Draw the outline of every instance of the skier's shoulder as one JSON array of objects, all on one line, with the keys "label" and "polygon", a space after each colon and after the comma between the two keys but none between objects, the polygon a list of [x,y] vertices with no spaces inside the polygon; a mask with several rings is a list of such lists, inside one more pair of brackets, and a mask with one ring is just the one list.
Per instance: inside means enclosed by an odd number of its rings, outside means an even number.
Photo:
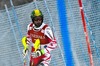
[{"label": "skier's shoulder", "polygon": [[47,24],[45,24],[45,30],[51,30],[51,27]]},{"label": "skier's shoulder", "polygon": [[32,27],[33,25],[33,23],[32,22],[28,24],[28,27]]},{"label": "skier's shoulder", "polygon": [[27,29],[28,30],[30,30],[32,28],[33,24],[32,22],[28,24]]},{"label": "skier's shoulder", "polygon": [[44,30],[49,27],[48,24],[43,23],[42,25],[43,25],[42,29],[44,29]]},{"label": "skier's shoulder", "polygon": [[45,28],[45,32],[46,36],[48,33],[51,34],[52,34],[52,30],[50,26],[48,24]]}]

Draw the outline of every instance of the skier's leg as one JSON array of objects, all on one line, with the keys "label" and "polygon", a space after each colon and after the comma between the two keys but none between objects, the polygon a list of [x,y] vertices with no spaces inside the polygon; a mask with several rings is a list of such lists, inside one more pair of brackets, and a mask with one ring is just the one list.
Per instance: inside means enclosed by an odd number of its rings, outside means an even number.
[{"label": "skier's leg", "polygon": [[30,66],[33,66],[33,64],[30,60]]},{"label": "skier's leg", "polygon": [[38,65],[41,66],[49,66],[50,60],[51,62],[51,57],[50,53],[46,53],[44,59],[43,57],[43,61]]},{"label": "skier's leg", "polygon": [[49,66],[49,62],[48,61],[44,61],[42,62],[37,66]]},{"label": "skier's leg", "polygon": [[39,64],[39,65],[36,66],[44,66],[44,64],[42,63]]},{"label": "skier's leg", "polygon": [[30,59],[29,66],[34,66],[32,59],[33,60],[32,56],[31,55]]}]

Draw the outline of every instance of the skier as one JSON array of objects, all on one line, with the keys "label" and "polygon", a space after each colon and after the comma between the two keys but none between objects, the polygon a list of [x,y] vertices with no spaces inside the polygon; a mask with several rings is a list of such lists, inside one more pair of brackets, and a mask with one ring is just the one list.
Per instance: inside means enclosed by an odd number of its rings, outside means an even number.
[{"label": "skier", "polygon": [[[57,43],[53,33],[51,29],[47,24],[43,23],[43,17],[44,17],[42,13],[39,9],[36,9],[32,11],[31,16],[32,22],[28,25],[27,30],[27,38],[26,42],[28,46],[27,50],[29,50],[29,47],[31,47],[30,60],[30,66],[49,66],[49,64],[51,60],[51,58],[50,51],[55,49],[57,47]],[[38,39],[40,40],[40,46],[36,52],[34,52],[34,44],[37,38]]]}]

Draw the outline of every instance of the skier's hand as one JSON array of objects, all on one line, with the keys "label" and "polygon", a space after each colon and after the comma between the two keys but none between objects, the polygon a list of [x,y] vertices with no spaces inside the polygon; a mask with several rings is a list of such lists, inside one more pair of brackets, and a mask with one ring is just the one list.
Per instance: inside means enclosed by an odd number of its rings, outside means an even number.
[{"label": "skier's hand", "polygon": [[45,64],[41,63],[36,66],[45,66],[43,65]]},{"label": "skier's hand", "polygon": [[24,58],[25,58],[28,52],[28,49],[24,50],[26,49],[23,49],[23,55],[22,53],[23,57]]},{"label": "skier's hand", "polygon": [[31,53],[32,57],[34,57],[35,58],[40,56],[44,53],[43,50],[38,49],[36,52]]},{"label": "skier's hand", "polygon": [[31,54],[33,58],[35,58],[41,56],[41,51],[39,50],[35,51],[37,52],[32,52]]}]

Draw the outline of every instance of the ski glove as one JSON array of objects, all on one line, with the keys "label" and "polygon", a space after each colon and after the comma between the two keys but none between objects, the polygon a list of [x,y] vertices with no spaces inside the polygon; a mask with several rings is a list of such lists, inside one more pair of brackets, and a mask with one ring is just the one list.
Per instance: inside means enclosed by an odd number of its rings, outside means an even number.
[{"label": "ski glove", "polygon": [[41,63],[36,66],[45,66],[43,65],[45,64]]},{"label": "ski glove", "polygon": [[40,55],[44,54],[44,50],[43,49],[41,50],[39,49],[35,52],[33,52],[31,53],[32,57],[36,58],[37,57],[42,56]]},{"label": "ski glove", "polygon": [[23,55],[22,53],[23,57],[24,58],[25,58],[28,52],[28,49],[24,50],[23,48]]}]

